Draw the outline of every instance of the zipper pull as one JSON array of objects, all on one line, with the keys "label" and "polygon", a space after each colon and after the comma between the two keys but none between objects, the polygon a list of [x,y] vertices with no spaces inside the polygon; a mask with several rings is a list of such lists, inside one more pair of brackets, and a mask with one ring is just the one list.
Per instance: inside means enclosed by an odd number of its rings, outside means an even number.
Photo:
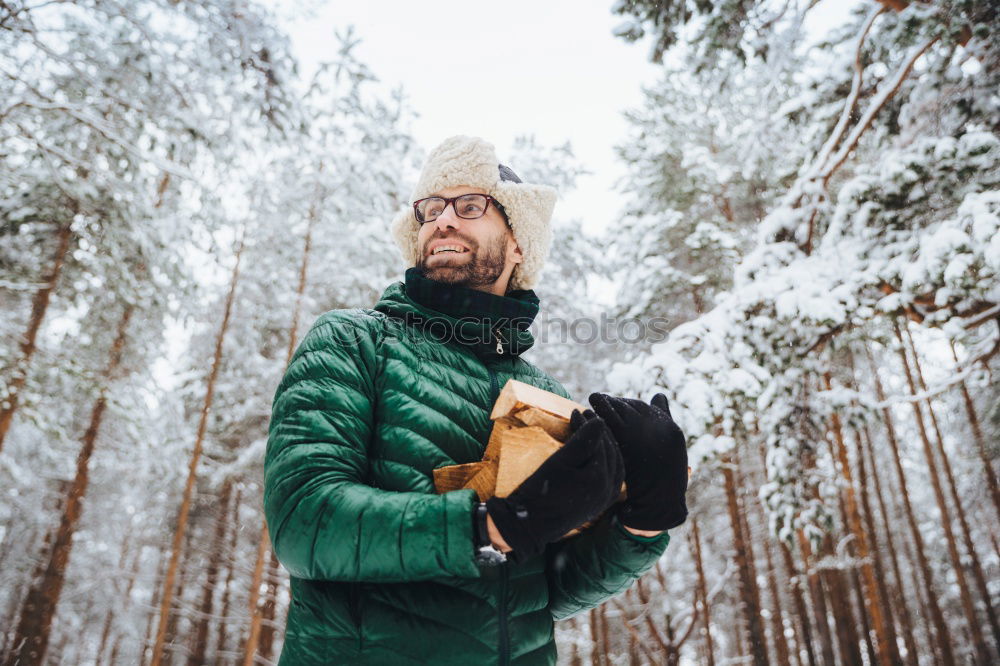
[{"label": "zipper pull", "polygon": [[494,332],[497,338],[497,342],[496,351],[498,355],[503,355],[504,352],[503,349],[502,339],[499,332],[499,328]]}]

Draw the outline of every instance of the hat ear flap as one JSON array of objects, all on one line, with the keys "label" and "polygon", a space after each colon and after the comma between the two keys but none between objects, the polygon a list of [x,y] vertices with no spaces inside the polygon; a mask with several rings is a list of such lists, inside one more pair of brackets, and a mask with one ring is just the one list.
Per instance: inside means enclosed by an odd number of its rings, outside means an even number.
[{"label": "hat ear flap", "polygon": [[418,258],[418,244],[417,237],[420,226],[415,217],[412,207],[405,207],[398,212],[391,222],[391,233],[407,267],[415,266]]},{"label": "hat ear flap", "polygon": [[510,226],[524,258],[515,268],[511,278],[511,289],[532,289],[536,284],[549,253],[552,237],[550,222],[558,194],[554,188],[544,185],[516,184],[505,180],[496,184],[493,194],[503,202],[510,217]]}]

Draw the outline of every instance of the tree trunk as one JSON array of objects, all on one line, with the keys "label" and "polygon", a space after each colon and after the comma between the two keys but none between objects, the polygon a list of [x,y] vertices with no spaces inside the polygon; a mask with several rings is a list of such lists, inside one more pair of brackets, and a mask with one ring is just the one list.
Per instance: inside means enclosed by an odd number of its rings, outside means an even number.
[{"label": "tree trunk", "polygon": [[[899,486],[899,493],[903,503],[904,511],[914,544],[914,548],[923,585],[928,593],[928,607],[934,627],[937,646],[941,654],[942,663],[946,666],[956,666],[951,643],[951,636],[937,600],[939,597],[932,576],[924,545],[923,539],[915,518],[901,461],[901,456],[891,413],[888,407],[883,407],[882,412]],[[875,387],[877,400],[881,402],[885,402],[885,394],[872,357],[868,352],[868,358]]]},{"label": "tree trunk", "polygon": [[[873,472],[871,476],[887,547],[889,556],[889,562],[893,571],[895,586],[888,588],[888,579],[882,573],[878,573],[879,581],[885,584],[890,591],[893,602],[899,610],[901,621],[900,629],[907,651],[907,663],[913,666],[917,666],[919,652],[913,632],[913,623],[908,604],[902,592],[903,579],[901,574],[894,536],[890,526],[885,500],[881,488],[880,475]],[[866,452],[870,457],[870,469],[877,470],[871,438],[868,429],[865,425],[861,432],[865,446],[863,450],[859,449],[859,460],[864,461]],[[862,497],[866,507],[867,518],[872,522],[868,530],[873,536],[873,549],[877,554],[881,552],[875,539],[874,515],[868,505],[866,497],[866,485],[862,485]],[[859,475],[863,480],[865,475],[859,468]],[[857,446],[861,446],[862,439],[859,435]],[[890,594],[886,593],[883,597],[888,601]],[[929,626],[927,636],[931,635]],[[876,558],[877,565],[881,558]],[[884,566],[880,569],[884,572]]]},{"label": "tree trunk", "polygon": [[[679,662],[679,650],[675,634],[673,618],[668,614],[665,624],[666,643],[665,658],[665,662],[666,666],[678,666]],[[609,666],[611,663],[609,659]]]},{"label": "tree trunk", "polygon": [[[183,634],[179,630],[180,622],[187,619],[184,613],[179,612],[183,607],[183,595],[189,580],[189,573],[192,560],[192,536],[193,532],[188,530],[181,550],[182,556],[175,585],[172,593],[176,599],[171,605],[164,642],[165,646],[169,646],[175,655],[178,649],[186,649],[177,647],[184,642],[178,638]],[[166,657],[168,662],[173,662],[173,656]]]},{"label": "tree trunk", "polygon": [[20,403],[20,392],[24,387],[32,358],[36,348],[37,334],[45,317],[51,296],[57,285],[69,246],[72,234],[70,224],[68,223],[60,227],[56,236],[56,251],[46,276],[44,286],[36,292],[32,302],[32,308],[28,326],[20,345],[20,355],[14,367],[12,376],[8,384],[6,394],[0,401],[0,450],[2,450],[5,439]]},{"label": "tree trunk", "polygon": [[[11,612],[9,613],[10,623],[3,624],[3,634],[4,642],[3,649],[0,653],[0,657],[5,658],[9,656],[8,649],[13,650],[15,644],[7,645],[7,641],[14,639],[14,631],[20,618],[24,613],[24,605],[27,599],[27,592],[33,588],[42,585],[42,579],[45,573],[47,564],[52,554],[52,543],[55,535],[50,529],[42,536],[42,544],[38,549],[31,575],[23,583],[12,597]],[[56,479],[54,483],[52,507],[45,506],[46,502],[43,499],[42,511],[62,515],[65,503],[65,498],[71,485],[71,480]],[[25,541],[29,544],[34,543],[37,539],[31,538]]]},{"label": "tree trunk", "polygon": [[761,635],[761,650],[767,660],[770,661],[767,639],[766,627],[763,620],[763,601],[758,581],[758,571],[755,548],[754,547],[755,541],[748,522],[750,511],[747,500],[748,492],[745,476],[741,472],[738,450],[734,460],[734,467],[733,471],[739,492],[738,496],[739,508],[738,514],[743,537],[743,542],[746,547],[746,560],[752,586],[752,594],[757,612],[760,618]]},{"label": "tree trunk", "polygon": [[63,586],[72,546],[82,509],[82,501],[89,483],[89,465],[105,410],[109,385],[120,364],[126,340],[127,327],[133,312],[133,306],[127,304],[117,325],[116,335],[110,350],[108,363],[101,376],[101,385],[99,395],[92,408],[88,427],[83,437],[82,446],[77,458],[76,473],[66,496],[60,523],[52,540],[52,549],[44,574],[28,592],[14,640],[14,649],[9,653],[7,666],[26,666],[43,664],[48,646],[52,623]]},{"label": "tree trunk", "polygon": [[[864,523],[864,531],[870,539],[870,551],[877,589],[877,597],[881,613],[885,620],[886,628],[891,646],[891,653],[896,659],[903,660],[898,651],[898,637],[883,560],[884,553],[879,547],[878,538],[873,511],[871,506],[864,447],[862,445],[861,430],[856,426],[852,431],[854,438],[856,463],[858,470],[857,485],[862,507],[861,513]],[[856,391],[858,387],[853,351],[848,348],[848,361],[850,372],[850,388]],[[913,663],[916,656],[915,642],[910,632],[904,638],[908,653],[907,663]]]},{"label": "tree trunk", "polygon": [[260,636],[257,654],[266,662],[270,661],[272,655],[275,632],[275,623],[278,591],[280,587],[281,580],[280,565],[272,549],[265,579],[266,583],[264,603],[261,611]]},{"label": "tree trunk", "polygon": [[599,635],[599,626],[597,620],[597,609],[594,608],[589,611],[589,626],[591,642],[591,647],[590,662],[591,666],[600,666],[598,651]]},{"label": "tree trunk", "polygon": [[[900,666],[902,662],[896,643],[894,630],[883,611],[885,604],[879,593],[868,535],[863,528],[854,488],[854,482],[838,413],[834,411],[830,418],[830,425],[834,438],[836,456],[844,483],[841,495],[849,528],[854,538],[855,553],[860,562],[861,588],[864,606],[873,628],[876,638],[878,663]],[[827,390],[832,390],[830,374],[828,370],[824,376],[825,383]]]},{"label": "tree trunk", "polygon": [[207,383],[205,398],[202,407],[195,443],[189,465],[188,473],[173,539],[170,557],[164,582],[160,608],[159,623],[150,666],[160,666],[162,659],[175,579],[182,545],[187,527],[187,521],[205,433],[214,394],[215,384],[221,364],[224,339],[228,326],[239,278],[240,259],[244,248],[244,243],[242,235],[235,254],[235,260],[222,321],[217,334],[213,360]]},{"label": "tree trunk", "polygon": [[703,631],[706,660],[707,666],[715,666],[714,649],[711,634],[711,624],[710,611],[707,593],[707,585],[703,565],[700,535],[698,528],[697,519],[692,518],[690,538],[692,542],[697,576],[697,593],[703,616]]},{"label": "tree trunk", "polygon": [[743,530],[737,493],[736,477],[733,469],[734,463],[730,456],[725,456],[722,463],[729,516],[733,537],[736,564],[739,577],[739,591],[744,618],[749,636],[750,644],[749,652],[754,666],[767,666],[766,638],[761,618],[759,602],[755,595],[756,585],[751,572],[751,563],[748,556],[749,548]]},{"label": "tree trunk", "polygon": [[[922,585],[918,584],[912,586],[923,621],[929,646],[929,651],[931,658],[931,663],[935,664],[944,662],[943,651],[940,643],[933,640],[934,632],[931,605],[931,591]],[[903,538],[901,541],[902,553],[911,570],[915,569],[919,566],[913,545],[909,539]]]},{"label": "tree trunk", "polygon": [[773,604],[772,621],[772,630],[776,653],[777,663],[783,666],[790,666],[790,656],[788,643],[784,633],[784,614],[780,597],[780,593],[776,578],[774,563],[769,542],[765,542],[764,547],[765,555],[768,572],[768,583]]},{"label": "tree trunk", "polygon": [[108,664],[115,665],[119,663],[118,658],[120,651],[122,639],[121,632],[116,637],[113,646]]},{"label": "tree trunk", "polygon": [[600,625],[601,643],[601,657],[603,666],[611,666],[612,662],[610,652],[611,651],[609,625],[607,618],[607,604],[602,604],[598,609],[598,617]]},{"label": "tree trunk", "polygon": [[[159,601],[162,590],[162,585],[165,575],[165,568],[167,561],[165,551],[158,550],[159,555],[149,608],[156,609],[159,605]],[[141,653],[141,663],[143,666],[147,663],[146,660],[147,650],[150,649],[155,639],[153,632],[153,624],[157,614],[154,610],[149,613],[146,629],[144,634],[145,638]]]},{"label": "tree trunk", "polygon": [[866,608],[865,592],[863,588],[857,564],[849,569],[844,571],[844,575],[849,578],[854,594],[854,598],[861,621],[862,632],[861,637],[867,651],[867,663],[872,664],[885,663],[884,656],[881,660],[876,650],[876,643],[872,642],[873,628],[872,623]]},{"label": "tree trunk", "polygon": [[631,620],[624,611],[626,605],[630,608],[634,607],[633,592],[634,588],[629,588],[625,594],[625,600],[626,604],[622,604],[622,624],[628,634],[628,662],[629,666],[641,666],[642,663],[639,651],[640,638],[636,629],[630,625]]},{"label": "tree trunk", "polygon": [[[944,532],[948,552],[959,589],[962,607],[978,660],[984,664],[990,661],[989,652],[976,613],[952,527],[951,513],[947,505],[940,479],[940,475],[923,417],[919,402],[911,401],[918,432],[922,445],[935,498],[940,514],[940,525]],[[903,339],[897,323],[893,320],[893,329],[899,345],[898,352],[911,395],[917,394],[918,390],[909,365]]]},{"label": "tree trunk", "polygon": [[260,588],[262,583],[264,566],[270,552],[270,542],[268,529],[265,523],[259,540],[256,559],[251,581],[249,600],[249,608],[251,621],[246,642],[244,648],[243,666],[252,666],[256,654],[259,641],[261,623],[263,615],[260,600]]},{"label": "tree trunk", "polygon": [[[666,654],[668,646],[666,641],[657,627],[654,620],[653,613],[645,612],[645,623],[655,643],[654,647]],[[642,606],[646,607],[650,600],[642,578],[636,581],[634,588],[629,589],[626,595],[631,594],[634,589]],[[661,574],[658,562],[655,569],[658,576]],[[623,617],[623,621],[628,625],[628,619]],[[625,628],[631,629],[630,625]],[[648,641],[643,641],[644,644]]]},{"label": "tree trunk", "polygon": [[[1000,522],[1000,485],[985,444],[985,440],[978,416],[973,401],[964,380],[960,384],[967,416],[981,463],[981,467],[986,477],[987,484],[994,506],[998,522]],[[958,359],[953,343],[949,342],[953,359],[958,365]]]},{"label": "tree trunk", "polygon": [[[931,399],[925,401],[935,435],[936,450],[941,462],[950,496],[958,517],[963,543],[969,557],[969,564],[977,590],[984,604],[993,638],[995,650],[1000,651],[1000,625],[988,590],[982,565],[972,539],[971,531],[964,508],[961,502],[950,461],[944,449],[943,437]],[[908,326],[903,326],[921,391],[927,390],[918,355]]]},{"label": "tree trunk", "polygon": [[[649,663],[658,663],[654,655],[659,654],[665,655],[666,663],[670,664],[671,647],[662,642],[662,636],[657,636],[659,642],[651,647],[647,645],[648,641],[643,637],[633,623],[636,618],[627,610],[636,607],[635,594],[636,588],[630,588],[624,594],[624,603],[614,600],[608,602],[616,607],[620,614],[621,625],[628,635],[628,658],[630,666],[642,664],[640,649],[646,654]],[[654,623],[650,621],[646,626],[655,627]],[[640,603],[645,604],[640,596]],[[646,612],[648,620],[650,614]]]},{"label": "tree trunk", "polygon": [[[861,666],[862,660],[859,644],[860,640],[854,615],[854,610],[847,588],[847,573],[840,567],[829,565],[820,569],[820,577],[824,582],[830,602],[830,607],[840,655],[840,663]],[[834,557],[833,535],[829,532],[824,532],[819,551],[822,560],[824,556]],[[847,526],[847,514],[844,504],[843,491],[837,496],[841,528]],[[826,444],[831,459],[837,460],[832,437],[827,436],[822,438]],[[863,616],[865,608],[860,608]]]},{"label": "tree trunk", "polygon": [[[102,629],[101,636],[98,646],[96,663],[103,663],[103,657],[109,640],[111,629],[115,615],[115,609],[109,609],[106,615],[104,625]],[[128,597],[135,579],[139,565],[139,558],[137,557],[131,570],[127,581],[123,600],[119,610],[127,604]],[[125,570],[130,540],[127,536],[123,541],[119,561],[118,570],[124,572]]]},{"label": "tree trunk", "polygon": [[791,590],[796,612],[793,618],[793,625],[797,626],[796,637],[796,654],[800,654],[802,646],[806,649],[808,666],[817,666],[816,656],[812,638],[808,610],[802,588],[802,577],[797,571],[789,544],[781,541],[779,545],[786,572],[786,578],[791,586]]},{"label": "tree trunk", "polygon": [[[860,637],[857,630],[857,622],[848,589],[847,572],[838,568],[825,567],[820,574],[826,586],[839,649],[839,664],[848,664],[852,666],[863,666],[863,660],[860,648]],[[831,535],[828,531],[822,538],[820,556],[834,556],[835,552]]]},{"label": "tree trunk", "polygon": [[796,534],[803,561],[813,605],[813,611],[820,642],[820,647],[824,666],[833,666],[836,662],[831,631],[829,624],[826,594],[819,572],[814,569],[811,545],[803,530],[798,528]]},{"label": "tree trunk", "polygon": [[[886,629],[891,643],[892,653],[902,664],[903,660],[898,651],[897,632],[888,589],[886,573],[883,561],[883,552],[879,545],[869,494],[867,478],[867,473],[860,433],[855,429],[852,434],[855,446],[855,455],[858,471],[857,480],[862,509],[861,513],[864,523],[864,530],[870,541],[871,564],[874,570],[874,576],[877,589],[877,599],[880,611],[885,620]],[[911,646],[908,642],[906,649],[910,650]]]},{"label": "tree trunk", "polygon": [[210,622],[222,555],[225,549],[225,539],[228,522],[229,501],[232,489],[231,483],[226,482],[223,486],[218,502],[219,508],[211,550],[196,626],[193,649],[188,661],[189,666],[197,666],[206,663],[207,648]]},{"label": "tree trunk", "polygon": [[629,632],[629,666],[642,666],[642,662],[639,651],[639,643],[633,632]]},{"label": "tree trunk", "polygon": [[[577,640],[573,640],[571,644],[570,662],[570,666],[583,666],[583,662],[580,653]],[[577,616],[569,620],[569,622],[572,628],[572,631],[575,635],[579,628],[579,622]]]},{"label": "tree trunk", "polygon": [[[130,605],[131,593],[138,575],[142,560],[141,549],[135,557],[134,564],[126,589],[125,597],[121,611],[124,614],[128,609]],[[120,631],[119,631],[112,649],[108,664],[118,664],[118,654],[120,647],[122,636]]]},{"label": "tree trunk", "polygon": [[608,666],[607,655],[607,646],[603,630],[605,626],[601,618],[603,611],[603,605],[590,610],[590,626],[592,643],[591,658],[591,662],[592,666]]},{"label": "tree trunk", "polygon": [[[831,607],[838,643],[841,663],[846,663],[852,666],[861,666],[863,660],[860,648],[861,637],[857,630],[858,623],[854,613],[854,608],[848,588],[855,572],[855,567],[827,566],[820,573],[825,582],[831,602]],[[820,546],[820,554],[832,558],[836,556],[831,532],[824,533]],[[840,519],[839,529],[849,529],[847,515],[842,491],[837,494]],[[829,427],[823,440],[827,445],[830,458],[836,462],[838,458]],[[867,631],[868,620],[862,603],[859,608],[862,623]]]},{"label": "tree trunk", "polygon": [[[222,594],[216,651],[216,664],[228,663],[228,658],[223,662],[222,655],[226,652],[227,632],[227,625],[230,609],[230,592],[236,567],[239,529],[232,529],[228,548],[229,558],[227,575]],[[241,488],[237,487],[233,502],[233,525],[239,525],[239,511],[241,496]]]},{"label": "tree trunk", "polygon": [[[784,636],[783,615],[777,589],[769,545],[769,539],[764,538],[761,546],[765,552],[765,561],[767,565],[767,579],[774,606],[771,615],[771,623],[772,641],[777,662],[780,666],[790,666],[787,641]],[[738,457],[737,479],[742,490],[741,497],[741,515],[744,534],[750,549],[750,560],[753,565],[756,561],[753,545],[756,541],[750,528],[750,518],[757,516],[759,507],[755,500],[755,495],[750,489],[758,486],[751,480],[752,466],[742,463]],[[756,585],[759,573],[754,565],[751,570],[755,583],[757,600],[762,611],[764,606],[760,587]]]},{"label": "tree trunk", "polygon": [[[251,622],[245,647],[244,666],[251,666],[259,648],[259,643],[263,642],[269,656],[273,639],[273,628],[269,625],[263,632],[261,626],[265,618],[273,623],[277,592],[277,584],[273,582],[278,572],[278,560],[270,548],[268,528],[265,523],[262,527],[257,559],[250,587],[250,602]],[[311,240],[313,228],[317,217],[316,203],[309,210],[295,301],[292,318],[289,328],[289,342],[286,354],[286,368],[291,361],[297,342],[298,323],[301,315],[302,302],[307,283],[307,275],[311,251]],[[263,571],[263,562],[270,552],[269,568],[270,574],[263,607],[257,604]],[[263,657],[264,648],[260,648]],[[321,162],[320,171],[324,168]]]},{"label": "tree trunk", "polygon": [[[810,666],[816,666],[811,638],[806,605],[802,595],[801,584],[793,563],[787,544],[782,541],[778,540],[777,545],[782,556],[781,562],[785,569],[780,572],[783,579],[788,586],[797,611],[789,616],[795,641],[795,649],[788,652],[795,658],[795,664],[801,664],[801,647],[806,646]],[[776,569],[773,564],[770,550],[767,554],[769,569],[772,573],[772,590],[776,589],[773,579],[773,573]],[[766,469],[766,451],[764,445],[758,448],[762,464]],[[802,622],[801,630],[798,625],[797,620]]]}]

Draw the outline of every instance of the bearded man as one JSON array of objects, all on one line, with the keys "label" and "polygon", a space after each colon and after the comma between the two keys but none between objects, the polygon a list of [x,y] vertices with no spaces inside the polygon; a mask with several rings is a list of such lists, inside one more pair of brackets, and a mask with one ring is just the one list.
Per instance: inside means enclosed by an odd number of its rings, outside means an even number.
[{"label": "bearded man", "polygon": [[[584,611],[623,591],[656,562],[670,541],[667,531],[686,520],[687,462],[683,437],[661,393],[649,402],[592,394],[593,410],[573,412],[569,440],[508,497],[479,502],[473,489],[435,494],[433,469],[481,460],[492,426],[489,415],[503,383],[513,378],[569,398],[561,383],[520,356],[535,342],[528,328],[540,309],[533,290],[551,243],[550,220],[557,193],[548,186],[525,183],[498,161],[492,145],[480,139],[460,136],[446,140],[429,155],[409,206],[394,219],[391,231],[409,267],[402,282],[390,285],[373,309],[334,310],[321,316],[301,343],[275,395],[265,466],[265,512],[275,554],[291,575],[291,603],[280,664],[555,664],[554,621]],[[602,516],[574,538],[562,539],[566,532]],[[627,500],[616,504],[623,479],[627,484]]]}]

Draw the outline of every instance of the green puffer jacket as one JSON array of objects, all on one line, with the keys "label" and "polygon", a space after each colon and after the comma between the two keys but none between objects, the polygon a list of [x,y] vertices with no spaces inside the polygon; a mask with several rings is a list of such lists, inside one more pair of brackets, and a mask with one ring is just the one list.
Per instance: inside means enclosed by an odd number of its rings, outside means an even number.
[{"label": "green puffer jacket", "polygon": [[[498,355],[495,341],[473,344],[457,342],[447,329],[461,322],[424,307],[407,296],[404,283],[392,284],[374,309],[333,310],[319,318],[299,346],[275,396],[265,463],[265,513],[275,553],[291,575],[291,604],[280,665],[347,664],[553,664],[556,656],[552,622],[589,608],[622,591],[654,564],[668,543],[668,535],[643,540],[627,533],[614,519],[605,518],[579,536],[551,545],[545,555],[523,563],[480,568],[473,557],[472,510],[477,498],[471,489],[435,495],[431,470],[438,467],[481,460],[492,424],[488,415],[501,386],[511,377],[569,397],[562,385],[507,349]],[[518,353],[532,346],[531,334],[525,329],[506,332]]]}]

